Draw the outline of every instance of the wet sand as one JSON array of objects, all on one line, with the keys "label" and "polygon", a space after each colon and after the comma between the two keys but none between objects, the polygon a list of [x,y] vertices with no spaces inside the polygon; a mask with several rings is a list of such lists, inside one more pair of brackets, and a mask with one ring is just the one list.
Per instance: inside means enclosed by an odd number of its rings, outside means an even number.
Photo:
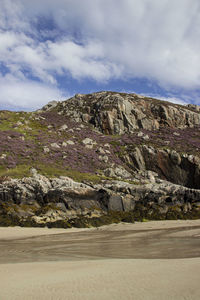
[{"label": "wet sand", "polygon": [[99,228],[85,229],[72,229],[68,230],[40,228],[0,228],[0,299],[106,299],[200,299],[200,287],[199,283],[200,273],[200,220],[193,221],[164,221],[130,224],[115,224]]}]

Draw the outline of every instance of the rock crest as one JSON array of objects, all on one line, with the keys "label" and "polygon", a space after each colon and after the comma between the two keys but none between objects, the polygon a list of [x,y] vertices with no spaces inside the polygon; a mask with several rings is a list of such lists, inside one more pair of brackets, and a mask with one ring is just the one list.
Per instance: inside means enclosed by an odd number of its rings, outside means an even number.
[{"label": "rock crest", "polygon": [[95,126],[100,132],[107,134],[118,134],[129,133],[139,129],[153,130],[158,129],[161,127],[168,127],[181,128],[199,126],[200,124],[200,111],[199,106],[191,105],[183,106],[147,97],[140,96],[135,94],[128,94],[109,92],[100,92],[87,95],[82,95],[78,94],[74,97],[58,105],[59,113],[68,116],[78,122],[89,122]]}]

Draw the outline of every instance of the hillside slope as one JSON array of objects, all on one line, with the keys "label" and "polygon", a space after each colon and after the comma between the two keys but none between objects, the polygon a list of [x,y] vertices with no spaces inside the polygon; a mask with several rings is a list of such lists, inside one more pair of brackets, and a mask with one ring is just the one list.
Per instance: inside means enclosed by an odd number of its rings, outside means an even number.
[{"label": "hillside slope", "polygon": [[[62,212],[59,219],[69,219],[78,215],[88,215],[88,208],[91,216],[94,211],[97,216],[114,211],[133,211],[136,203],[143,201],[144,207],[150,206],[150,200],[162,204],[168,197],[168,203],[167,207],[181,204],[177,211],[193,212],[198,213],[200,181],[200,107],[193,105],[183,106],[159,100],[136,95],[110,92],[100,92],[87,95],[76,95],[71,99],[61,102],[53,101],[41,109],[35,112],[18,112],[0,111],[0,179],[2,183],[0,187],[0,200],[2,216],[9,215],[26,219],[35,217],[35,212],[42,216],[53,210]],[[87,186],[79,186],[76,192],[78,183],[69,188],[69,181],[68,177]],[[163,208],[163,219],[168,211]],[[160,183],[163,190],[158,193]],[[52,203],[63,203],[55,207]],[[46,188],[41,188],[45,182]],[[64,176],[57,180],[58,176]]]}]

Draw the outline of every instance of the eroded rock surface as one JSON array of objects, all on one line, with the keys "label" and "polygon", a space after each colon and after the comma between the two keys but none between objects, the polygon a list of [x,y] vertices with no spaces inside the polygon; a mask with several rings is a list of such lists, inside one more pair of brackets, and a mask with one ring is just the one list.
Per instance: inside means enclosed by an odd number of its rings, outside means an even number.
[{"label": "eroded rock surface", "polygon": [[76,182],[69,178],[65,177],[53,179],[49,179],[44,176],[34,173],[33,177],[6,181],[0,185],[0,202],[1,214],[11,218],[15,217],[19,218],[23,221],[31,220],[37,224],[53,223],[57,221],[64,220],[70,221],[76,218],[84,217],[91,218],[104,216],[110,212],[131,212],[138,211],[138,206],[140,209],[140,213],[146,217],[151,218],[157,215],[161,218],[166,218],[173,208],[173,212],[181,214],[183,217],[192,212],[198,214],[200,205],[200,190],[191,189],[167,182],[154,177],[149,177],[149,183],[140,182],[135,184],[122,181],[108,181],[94,186]]},{"label": "eroded rock surface", "polygon": [[78,94],[74,97],[68,100],[63,102],[57,106],[58,109],[61,114],[69,116],[78,122],[89,122],[94,125],[97,129],[106,134],[122,134],[128,132],[132,132],[137,129],[141,129],[154,130],[164,126],[178,128],[192,127],[200,125],[200,113],[199,106],[192,105],[184,106],[174,104],[167,102],[154,99],[133,94],[128,94],[108,92],[100,92],[87,95]]},{"label": "eroded rock surface", "polygon": [[192,188],[200,189],[200,160],[199,156],[183,153],[179,153],[174,150],[166,149],[157,149],[152,146],[143,145],[132,149],[132,146],[126,150],[127,154],[123,158],[126,163],[132,168],[136,171],[140,171],[149,170],[156,172],[161,179],[164,179],[177,184]]}]

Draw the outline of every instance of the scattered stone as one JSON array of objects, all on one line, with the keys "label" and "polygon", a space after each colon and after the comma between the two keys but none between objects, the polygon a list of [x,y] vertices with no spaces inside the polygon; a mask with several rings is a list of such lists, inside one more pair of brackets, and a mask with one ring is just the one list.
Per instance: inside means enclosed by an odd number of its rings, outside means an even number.
[{"label": "scattered stone", "polygon": [[99,160],[105,163],[106,163],[110,160],[109,159],[107,155],[100,155],[99,158]]},{"label": "scattered stone", "polygon": [[38,173],[36,169],[32,167],[31,169],[30,167],[30,173],[33,177],[38,175]]},{"label": "scattered stone", "polygon": [[89,149],[93,149],[93,145],[87,145],[89,144],[85,145],[85,148]]},{"label": "scattered stone", "polygon": [[97,144],[95,140],[94,142],[93,140],[89,138],[84,138],[86,139],[82,140],[82,143],[85,145],[93,145]]},{"label": "scattered stone", "polygon": [[50,151],[50,150],[46,145],[44,148],[43,146],[43,150],[45,153],[49,153]]},{"label": "scattered stone", "polygon": [[176,132],[173,132],[173,135],[178,136],[180,136],[180,134]]},{"label": "scattered stone", "polygon": [[143,137],[144,135],[144,133],[140,131],[137,135],[139,137]]},{"label": "scattered stone", "polygon": [[55,149],[59,149],[61,147],[56,143],[51,143],[51,145],[50,146]]},{"label": "scattered stone", "polygon": [[110,154],[111,152],[109,150],[105,150],[105,153]]},{"label": "scattered stone", "polygon": [[61,126],[59,130],[62,131],[66,131],[64,130],[68,129],[68,126],[65,124]]},{"label": "scattered stone", "polygon": [[150,139],[148,135],[144,135],[142,138],[144,139],[142,140],[146,140],[146,141]]},{"label": "scattered stone", "polygon": [[28,131],[32,131],[33,129],[31,127],[27,126],[23,128]]},{"label": "scattered stone", "polygon": [[121,166],[117,167],[108,168],[104,171],[104,175],[108,177],[111,177],[124,179],[128,179],[132,178],[132,175],[125,169]]},{"label": "scattered stone", "polygon": [[104,154],[106,153],[104,149],[101,147],[99,147],[96,151],[97,153]]},{"label": "scattered stone", "polygon": [[74,145],[75,144],[72,140],[68,140],[67,139],[66,144],[70,145]]},{"label": "scattered stone", "polygon": [[104,143],[104,147],[110,148],[110,144],[106,143],[105,145]]}]

